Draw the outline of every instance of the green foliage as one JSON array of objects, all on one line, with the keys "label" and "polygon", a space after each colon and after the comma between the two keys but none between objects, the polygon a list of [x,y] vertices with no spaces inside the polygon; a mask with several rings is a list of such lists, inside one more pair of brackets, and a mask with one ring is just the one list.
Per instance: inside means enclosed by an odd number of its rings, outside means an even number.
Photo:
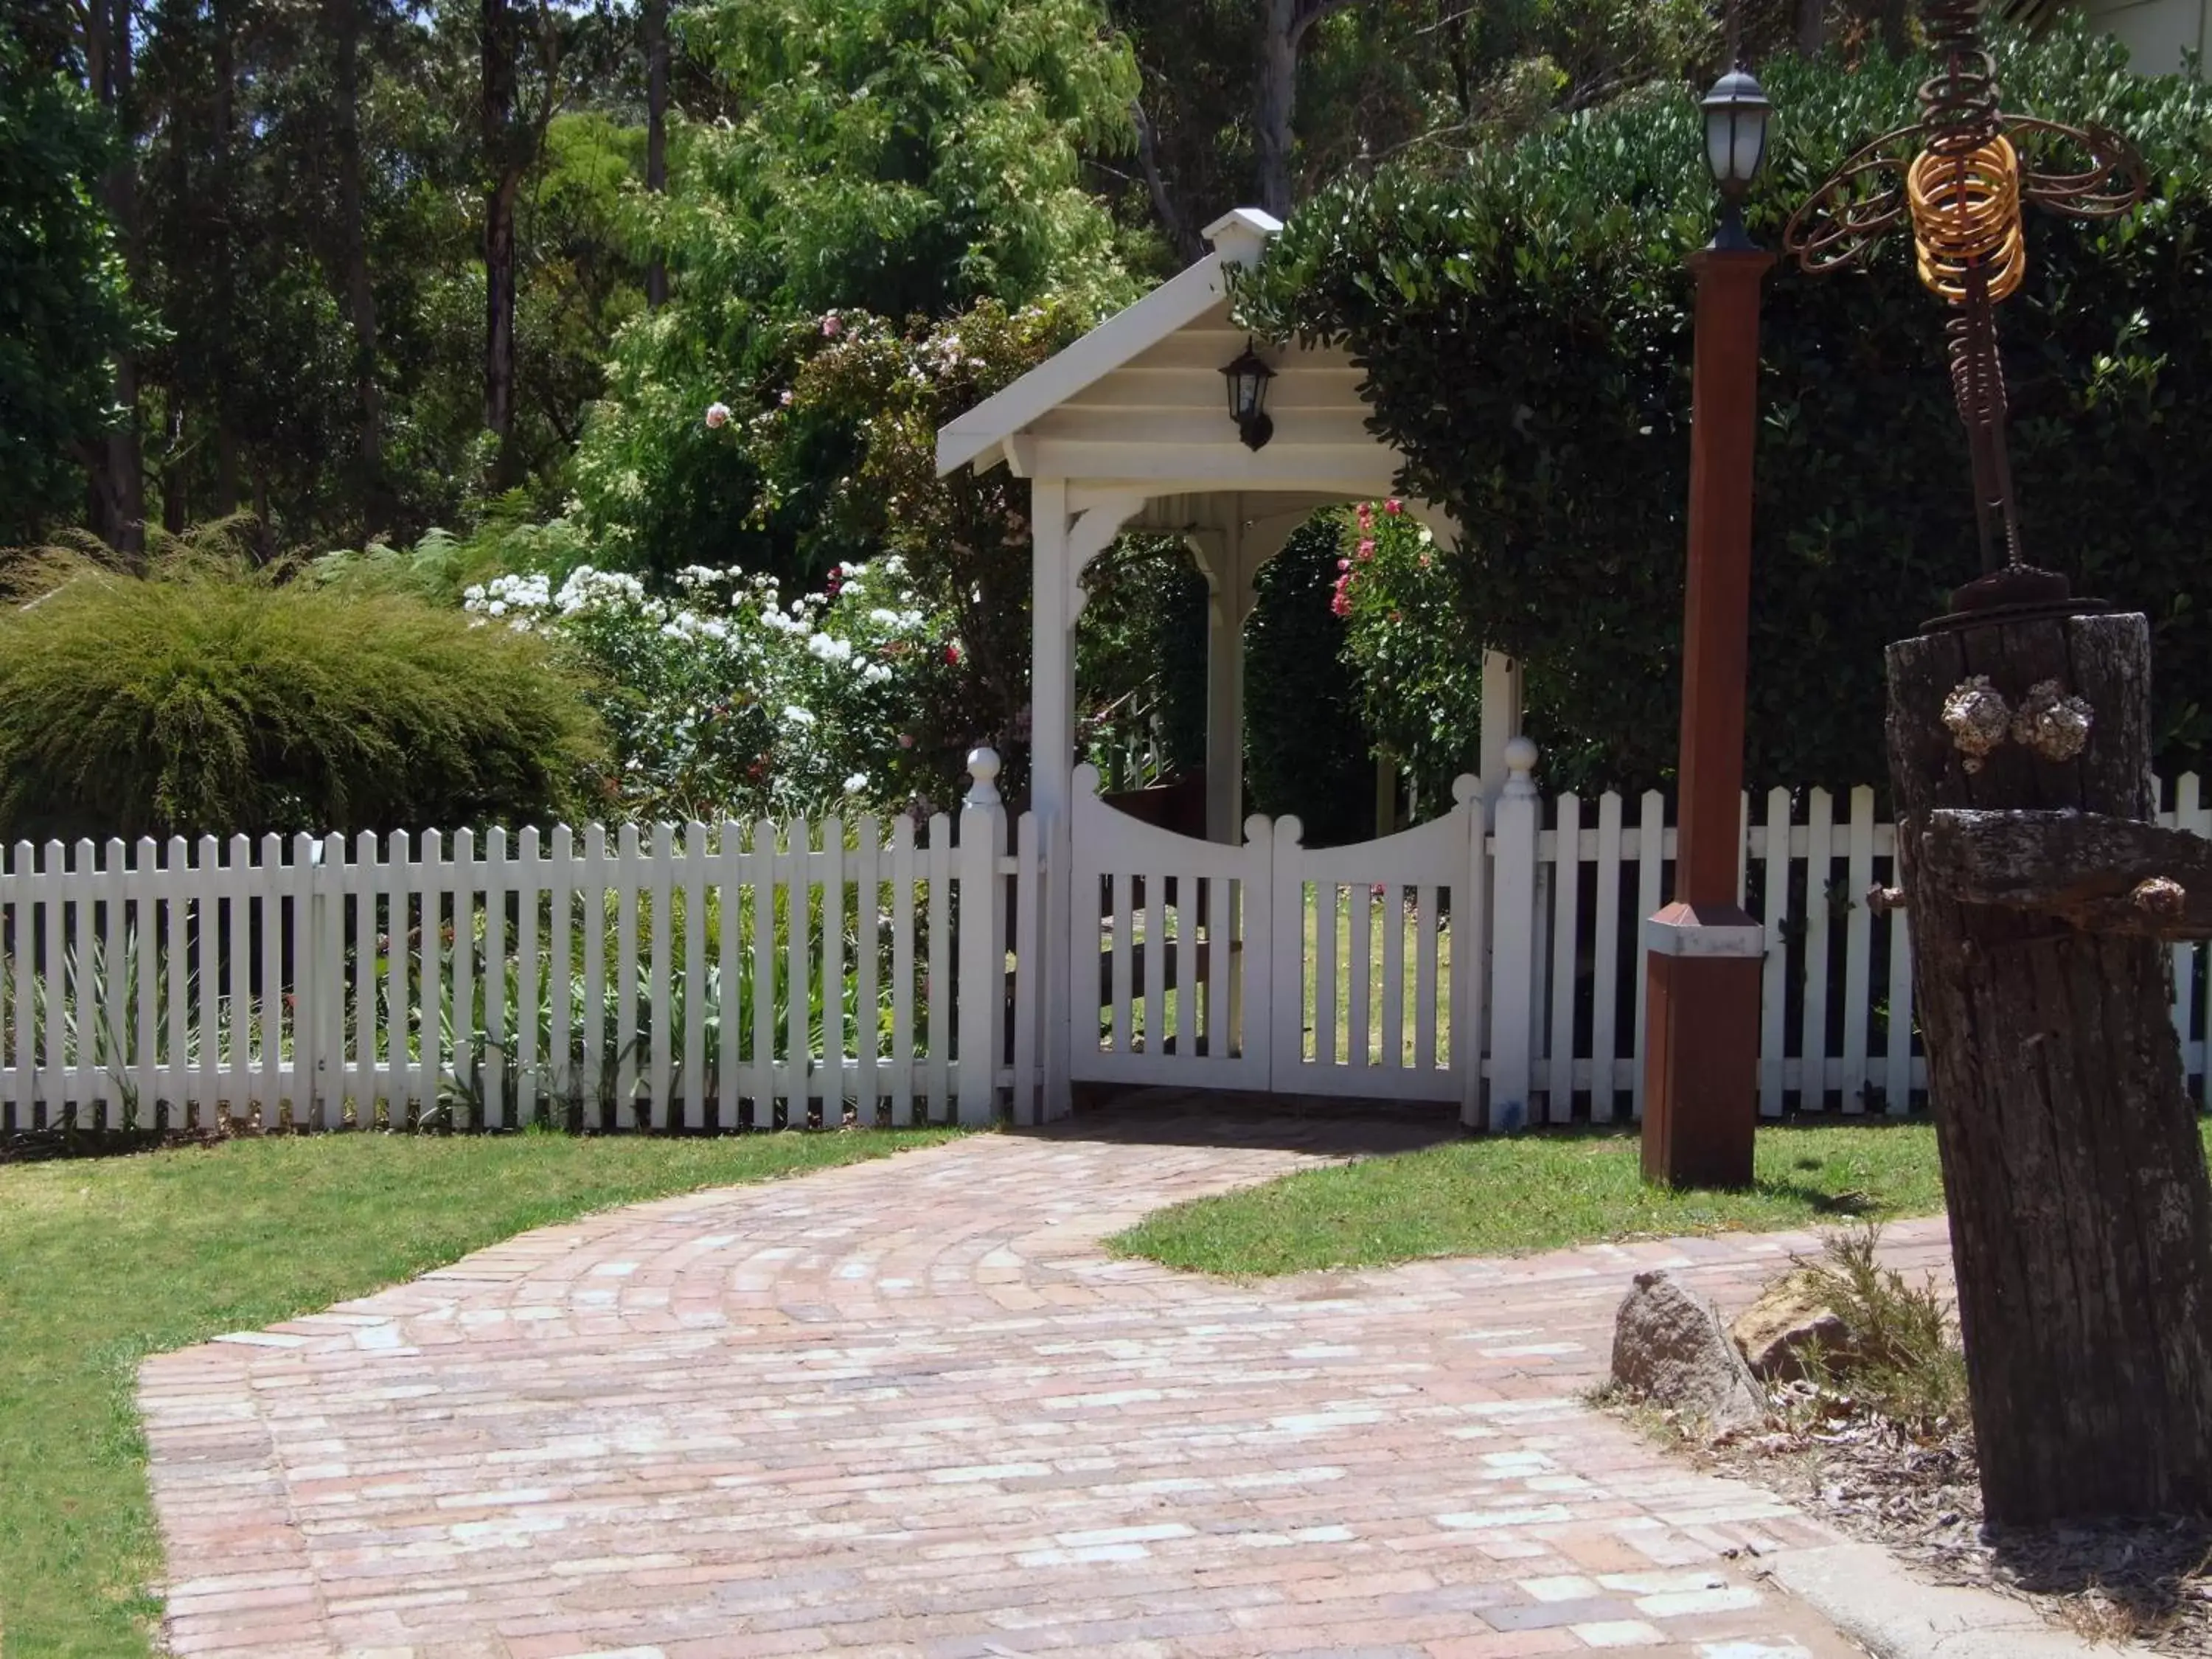
[{"label": "green foliage", "polygon": [[541,821],[568,811],[598,751],[593,725],[574,680],[550,663],[541,641],[391,594],[355,595],[298,582],[282,584],[227,562],[179,555],[138,577],[64,555],[45,565],[37,597],[0,617],[0,836],[352,831]]},{"label": "green foliage", "polygon": [[1132,535],[1121,539],[1086,568],[1083,578],[1088,596],[1076,632],[1077,705],[1081,711],[1079,743],[1111,788],[1139,787],[1152,779],[1116,777],[1121,754],[1157,745],[1164,779],[1181,775],[1206,763],[1210,592],[1187,546],[1176,538]]},{"label": "green foliage", "polygon": [[1869,1224],[1826,1237],[1820,1261],[1799,1263],[1798,1277],[1811,1298],[1835,1311],[1849,1334],[1845,1350],[1837,1352],[1814,1351],[1803,1356],[1806,1372],[1825,1407],[1844,1402],[1844,1415],[1870,1413],[1922,1437],[1966,1423],[1970,1406],[1964,1356],[1933,1279],[1915,1287],[1879,1261],[1880,1226]]},{"label": "green foliage", "polygon": [[[1407,489],[1449,504],[1469,539],[1453,556],[1468,653],[1487,645],[1524,660],[1531,719],[1553,784],[1638,787],[1664,779],[1674,763],[1688,441],[1691,283],[1682,257],[1710,234],[1714,211],[1692,97],[1656,91],[1541,130],[1510,149],[1478,151],[1442,181],[1401,169],[1342,186],[1296,217],[1241,301],[1252,325],[1273,335],[1342,340],[1363,362],[1377,426],[1407,457]],[[2031,210],[2027,285],[2000,318],[2011,389],[2014,465],[2028,550],[2090,592],[2152,611],[2160,653],[2157,760],[2167,770],[2198,763],[2212,704],[2212,622],[2202,592],[2212,408],[2192,394],[2211,372],[2212,93],[2193,82],[2130,76],[2118,49],[2073,25],[2033,43],[2007,36],[1998,52],[2010,106],[2118,128],[2141,144],[2154,173],[2154,199],[2126,221],[2087,227]],[[1759,435],[1747,766],[1753,787],[1881,779],[1881,647],[1935,612],[1976,568],[1966,454],[1943,363],[1943,310],[1913,278],[1908,239],[1894,234],[1864,273],[1818,278],[1780,269],[1767,284]],[[1779,114],[1770,168],[1749,204],[1753,234],[1771,246],[1788,212],[1849,149],[1908,118],[1925,64],[1869,55],[1857,68],[1778,58],[1765,70]]]},{"label": "green foliage", "polygon": [[1345,627],[1331,611],[1339,554],[1339,521],[1333,516],[1318,516],[1299,529],[1256,575],[1255,606],[1245,633],[1245,755],[1247,811],[1299,817],[1309,848],[1364,840],[1373,830],[1374,773],[1370,758],[1373,741],[1359,718],[1359,690],[1341,656]]},{"label": "green foliage", "polygon": [[896,554],[869,564],[836,567],[825,590],[783,603],[773,578],[697,568],[678,574],[672,597],[655,597],[634,575],[580,566],[557,588],[546,575],[507,575],[465,591],[465,606],[484,623],[545,635],[592,677],[591,701],[607,725],[616,763],[601,805],[632,819],[698,820],[836,811],[842,803],[877,809],[950,804],[963,776],[966,647],[943,611],[932,611]]},{"label": "green foliage", "polygon": [[96,107],[83,92],[12,28],[0,37],[0,545],[33,540],[82,499],[77,445],[103,431],[112,415],[110,354],[131,338],[132,321],[109,225],[88,186],[107,163],[110,136]]},{"label": "green foliage", "polygon": [[505,574],[541,576],[557,585],[595,556],[580,526],[562,517],[536,523],[526,516],[527,504],[502,500],[465,536],[433,526],[406,548],[377,541],[361,550],[337,550],[309,560],[301,578],[315,585],[356,594],[401,593],[448,610],[462,605],[466,591]]},{"label": "green foliage", "polygon": [[1466,648],[1460,625],[1456,580],[1440,559],[1431,532],[1391,501],[1355,507],[1344,538],[1334,607],[1345,622],[1344,655],[1355,675],[1363,722],[1380,750],[1394,758],[1413,779],[1419,817],[1431,817],[1450,809],[1452,784],[1458,775],[1480,772],[1481,658]]},{"label": "green foliage", "polygon": [[[884,318],[892,337],[921,337],[988,298],[1016,317],[1042,303],[1047,323],[1032,338],[1134,297],[1109,214],[1082,185],[1082,162],[1124,143],[1134,74],[1125,46],[1103,33],[1092,0],[784,0],[769,6],[732,0],[693,15],[689,33],[743,117],[727,125],[684,127],[671,193],[652,228],[672,270],[672,303],[623,331],[574,465],[574,483],[594,535],[629,568],[666,574],[691,564],[741,564],[797,584],[866,550],[821,541],[816,529],[883,438],[858,429],[875,411],[855,394],[883,391],[880,356],[820,369],[813,380],[837,380],[765,437],[776,453],[763,453],[749,422],[808,394],[798,379],[831,315]],[[975,374],[933,374],[923,398],[894,398],[883,418],[905,422],[992,379],[1003,358],[984,355]],[[734,410],[738,423],[726,434],[704,428],[701,416],[716,403]]]}]

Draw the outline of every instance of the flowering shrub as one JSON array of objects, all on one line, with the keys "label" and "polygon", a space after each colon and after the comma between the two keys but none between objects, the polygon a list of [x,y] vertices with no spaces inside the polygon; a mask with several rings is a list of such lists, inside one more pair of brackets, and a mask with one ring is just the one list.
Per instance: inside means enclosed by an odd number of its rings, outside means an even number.
[{"label": "flowering shrub", "polygon": [[[1091,313],[1074,303],[1052,300],[1013,310],[988,300],[938,325],[902,326],[866,311],[832,311],[793,325],[784,341],[789,385],[758,400],[757,412],[716,434],[760,471],[757,527],[805,518],[806,565],[817,569],[833,559],[879,562],[884,552],[898,555],[912,591],[960,643],[947,697],[905,726],[949,787],[969,745],[988,741],[1002,755],[1001,788],[1017,801],[1027,792],[1030,560],[1028,484],[1003,467],[937,476],[935,436],[940,426],[1000,390],[1085,331]],[[834,474],[822,465],[825,449],[848,458]]]},{"label": "flowering shrub", "polygon": [[949,802],[951,787],[934,728],[937,714],[953,703],[962,645],[914,589],[900,557],[834,568],[825,590],[783,602],[773,577],[693,567],[678,573],[673,597],[655,597],[634,575],[581,566],[556,588],[545,574],[511,574],[466,589],[463,605],[481,624],[544,634],[563,645],[602,682],[595,697],[617,760],[608,783],[610,809],[634,818],[721,818]]},{"label": "flowering shrub", "polygon": [[1353,508],[1344,537],[1331,609],[1346,622],[1344,653],[1358,684],[1361,718],[1380,751],[1393,757],[1412,775],[1423,817],[1449,807],[1452,778],[1479,764],[1480,657],[1458,606],[1459,587],[1431,534],[1394,500]]}]

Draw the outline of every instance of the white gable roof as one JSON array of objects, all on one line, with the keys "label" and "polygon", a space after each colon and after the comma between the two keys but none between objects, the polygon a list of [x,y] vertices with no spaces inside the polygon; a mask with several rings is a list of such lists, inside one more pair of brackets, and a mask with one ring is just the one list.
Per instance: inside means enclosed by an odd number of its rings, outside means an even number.
[{"label": "white gable roof", "polygon": [[1008,441],[1105,376],[1221,305],[1227,294],[1227,266],[1256,264],[1270,239],[1281,229],[1280,222],[1257,209],[1237,209],[1207,227],[1204,233],[1213,251],[987,400],[939,428],[937,443],[937,469],[941,477],[972,463],[983,469],[994,465]]}]

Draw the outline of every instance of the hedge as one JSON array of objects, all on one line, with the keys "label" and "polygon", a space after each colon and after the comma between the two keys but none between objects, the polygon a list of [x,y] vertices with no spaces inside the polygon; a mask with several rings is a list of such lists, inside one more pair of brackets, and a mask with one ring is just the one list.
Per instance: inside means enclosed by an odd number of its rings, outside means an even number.
[{"label": "hedge", "polygon": [[[1364,370],[1376,428],[1405,455],[1405,489],[1449,502],[1468,535],[1454,558],[1471,652],[1487,645],[1524,659],[1532,733],[1546,744],[1548,783],[1636,788],[1668,780],[1675,752],[1690,389],[1689,252],[1710,234],[1715,215],[1692,92],[1670,88],[1561,122],[1509,149],[1474,153],[1444,177],[1400,167],[1338,185],[1298,211],[1238,299],[1243,322],[1274,337],[1344,343]],[[2133,76],[2119,47],[2072,25],[2039,40],[1998,40],[2008,108],[2114,126],[2140,144],[2155,175],[2152,199],[2124,221],[2085,225],[2031,210],[2027,282],[1999,319],[2011,393],[2013,456],[2027,553],[2090,592],[2152,614],[2157,652],[2157,762],[2169,772],[2201,764],[2212,718],[2212,617],[2203,568],[2212,507],[2212,92],[2189,80]],[[1748,779],[1753,787],[1881,781],[1881,647],[1935,613],[1978,568],[1965,441],[1948,393],[1940,307],[1911,275],[1909,234],[1894,232],[1867,271],[1815,277],[1781,265],[1766,286],[1756,489]],[[1913,89],[1932,65],[1872,54],[1856,66],[1780,58],[1765,73],[1778,113],[1769,167],[1748,207],[1753,235],[1775,246],[1790,210],[1853,147],[1911,117]]]}]

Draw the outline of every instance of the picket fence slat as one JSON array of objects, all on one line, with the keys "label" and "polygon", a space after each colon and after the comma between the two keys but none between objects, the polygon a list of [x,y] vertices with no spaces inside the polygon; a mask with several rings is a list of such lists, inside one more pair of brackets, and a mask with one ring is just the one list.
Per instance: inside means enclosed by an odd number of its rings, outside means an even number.
[{"label": "picket fence slat", "polygon": [[952,1089],[950,1048],[951,956],[950,947],[951,820],[945,813],[935,813],[928,818],[927,854],[927,975],[924,988],[927,1008],[927,1066],[928,1122],[945,1121]]},{"label": "picket fence slat", "polygon": [[[1571,1118],[1574,1085],[1577,952],[1570,943],[1553,951],[1548,1054],[1550,1061],[1547,1118],[1560,1123]],[[1571,942],[1579,939],[1579,872],[1583,854],[1580,827],[1580,799],[1570,791],[1556,798],[1557,832],[1554,841],[1553,937],[1555,942]]]},{"label": "picket fence slat", "polygon": [[1847,855],[1847,911],[1841,1103],[1845,1113],[1863,1113],[1867,1078],[1867,1040],[1869,1021],[1871,915],[1864,897],[1872,883],[1874,792],[1863,785],[1852,790]]}]

